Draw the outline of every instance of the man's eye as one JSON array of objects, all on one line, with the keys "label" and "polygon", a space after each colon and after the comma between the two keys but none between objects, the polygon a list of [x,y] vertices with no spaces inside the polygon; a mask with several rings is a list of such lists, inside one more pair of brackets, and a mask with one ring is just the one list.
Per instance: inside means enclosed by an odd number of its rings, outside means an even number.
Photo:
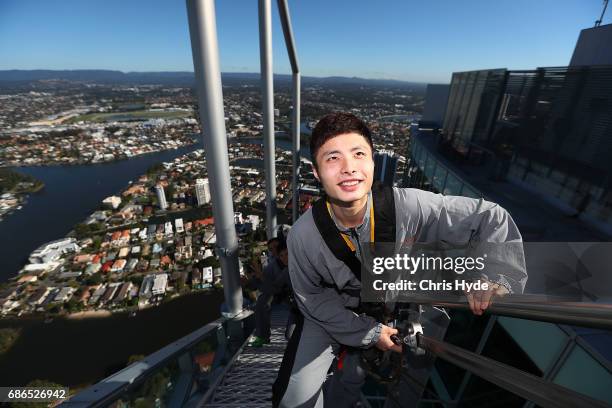
[{"label": "man's eye", "polygon": [[327,161],[331,161],[337,159],[337,156],[332,156],[328,157]]},{"label": "man's eye", "polygon": [[356,155],[362,157],[366,155],[365,152],[357,152]]}]

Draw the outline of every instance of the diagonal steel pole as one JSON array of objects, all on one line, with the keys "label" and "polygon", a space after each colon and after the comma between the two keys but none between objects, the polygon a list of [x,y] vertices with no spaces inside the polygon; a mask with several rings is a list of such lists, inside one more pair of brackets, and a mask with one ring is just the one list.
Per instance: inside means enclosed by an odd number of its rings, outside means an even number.
[{"label": "diagonal steel pole", "polygon": [[242,297],[238,265],[238,243],[234,222],[234,211],[232,197],[223,103],[214,0],[187,0],[187,7],[195,75],[201,125],[206,157],[215,226],[217,249],[221,265],[225,299],[229,315],[234,316],[242,310]]},{"label": "diagonal steel pole", "polygon": [[277,211],[276,202],[275,146],[274,105],[272,50],[271,7],[271,0],[259,0],[259,31],[261,76],[260,76],[262,91],[264,161],[266,184],[266,226],[268,239],[276,236]]}]

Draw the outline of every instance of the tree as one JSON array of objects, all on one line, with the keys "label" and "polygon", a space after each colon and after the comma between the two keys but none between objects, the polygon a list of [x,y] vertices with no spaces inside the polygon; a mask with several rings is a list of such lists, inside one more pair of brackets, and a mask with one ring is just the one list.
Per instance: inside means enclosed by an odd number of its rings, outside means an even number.
[{"label": "tree", "polygon": [[166,200],[171,200],[176,191],[174,185],[171,183],[170,182],[166,188],[165,189]]},{"label": "tree", "polygon": [[98,235],[97,235],[92,238],[93,241],[92,246],[93,250],[98,251],[100,248],[102,241],[102,237]]},{"label": "tree", "polygon": [[199,266],[203,267],[207,267],[209,266],[213,268],[213,269],[221,267],[220,266],[220,264],[217,258],[213,256],[211,256],[202,260]]},{"label": "tree", "polygon": [[145,357],[145,355],[137,354],[138,355],[133,355],[129,356],[127,364],[128,366],[136,362],[143,360]]},{"label": "tree", "polygon": [[78,239],[81,239],[89,235],[90,230],[88,225],[84,223],[80,223],[76,225],[75,224],[74,230]]},{"label": "tree", "polygon": [[[26,387],[40,388],[49,389],[57,389],[66,388],[62,385],[48,380],[37,379],[26,384]],[[46,408],[50,406],[50,402],[15,402],[11,404],[11,407],[18,408]],[[67,397],[69,395],[64,395]]]},{"label": "tree", "polygon": [[91,286],[97,285],[101,283],[102,283],[103,280],[101,274],[97,273],[95,273],[85,279],[85,284]]},{"label": "tree", "polygon": [[74,313],[80,311],[82,308],[82,303],[77,299],[73,296],[65,305],[66,310],[70,313]]},{"label": "tree", "polygon": [[149,176],[153,175],[162,171],[164,168],[163,164],[160,162],[149,167],[146,172]]},{"label": "tree", "polygon": [[20,329],[8,328],[0,328],[0,355],[1,355],[10,349],[15,342],[16,342],[18,338],[20,333]]}]

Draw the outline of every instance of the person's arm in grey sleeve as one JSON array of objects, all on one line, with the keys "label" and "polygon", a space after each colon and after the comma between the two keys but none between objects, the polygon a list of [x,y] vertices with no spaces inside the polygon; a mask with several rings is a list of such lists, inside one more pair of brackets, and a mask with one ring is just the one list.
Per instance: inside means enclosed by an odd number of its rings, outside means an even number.
[{"label": "person's arm in grey sleeve", "polygon": [[419,232],[427,242],[443,241],[452,245],[469,243],[476,246],[474,252],[481,255],[486,253],[485,268],[480,274],[482,278],[505,287],[512,293],[523,293],[527,277],[521,234],[509,213],[499,205],[489,201],[458,196],[446,196],[415,189],[397,189],[396,198],[400,198],[403,206],[409,216],[402,216],[399,221],[404,223],[407,230],[413,229],[414,234]]},{"label": "person's arm in grey sleeve", "polygon": [[310,261],[301,241],[290,232],[287,241],[289,253],[289,269],[290,281],[293,289],[296,302],[304,317],[320,325],[338,342],[345,345],[355,347],[368,347],[373,345],[377,342],[380,335],[381,326],[371,317],[364,315],[358,315],[345,307],[343,299],[334,288],[325,287],[320,284],[321,278],[314,266]]}]

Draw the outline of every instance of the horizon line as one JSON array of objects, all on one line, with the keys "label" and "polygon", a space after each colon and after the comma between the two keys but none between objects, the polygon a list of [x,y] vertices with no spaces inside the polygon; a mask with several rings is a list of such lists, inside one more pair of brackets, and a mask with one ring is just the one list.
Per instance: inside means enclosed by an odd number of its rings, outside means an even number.
[{"label": "horizon line", "polygon": [[[0,72],[17,71],[25,72],[40,71],[52,71],[56,72],[69,71],[99,71],[118,72],[124,74],[136,74],[159,73],[181,73],[195,75],[194,71],[175,70],[145,71],[124,71],[119,69],[97,68],[92,68],[60,69],[38,68],[33,69],[14,68],[10,69],[0,69]],[[301,78],[315,78],[320,79],[337,78],[357,79],[375,81],[390,81],[417,84],[450,84],[450,82],[437,82],[399,79],[393,78],[375,78],[355,76],[337,75],[320,76],[312,75],[302,75]],[[261,72],[235,71],[222,71],[221,74],[242,74],[261,75]],[[291,76],[293,73],[273,73],[273,75],[280,75]]]}]

